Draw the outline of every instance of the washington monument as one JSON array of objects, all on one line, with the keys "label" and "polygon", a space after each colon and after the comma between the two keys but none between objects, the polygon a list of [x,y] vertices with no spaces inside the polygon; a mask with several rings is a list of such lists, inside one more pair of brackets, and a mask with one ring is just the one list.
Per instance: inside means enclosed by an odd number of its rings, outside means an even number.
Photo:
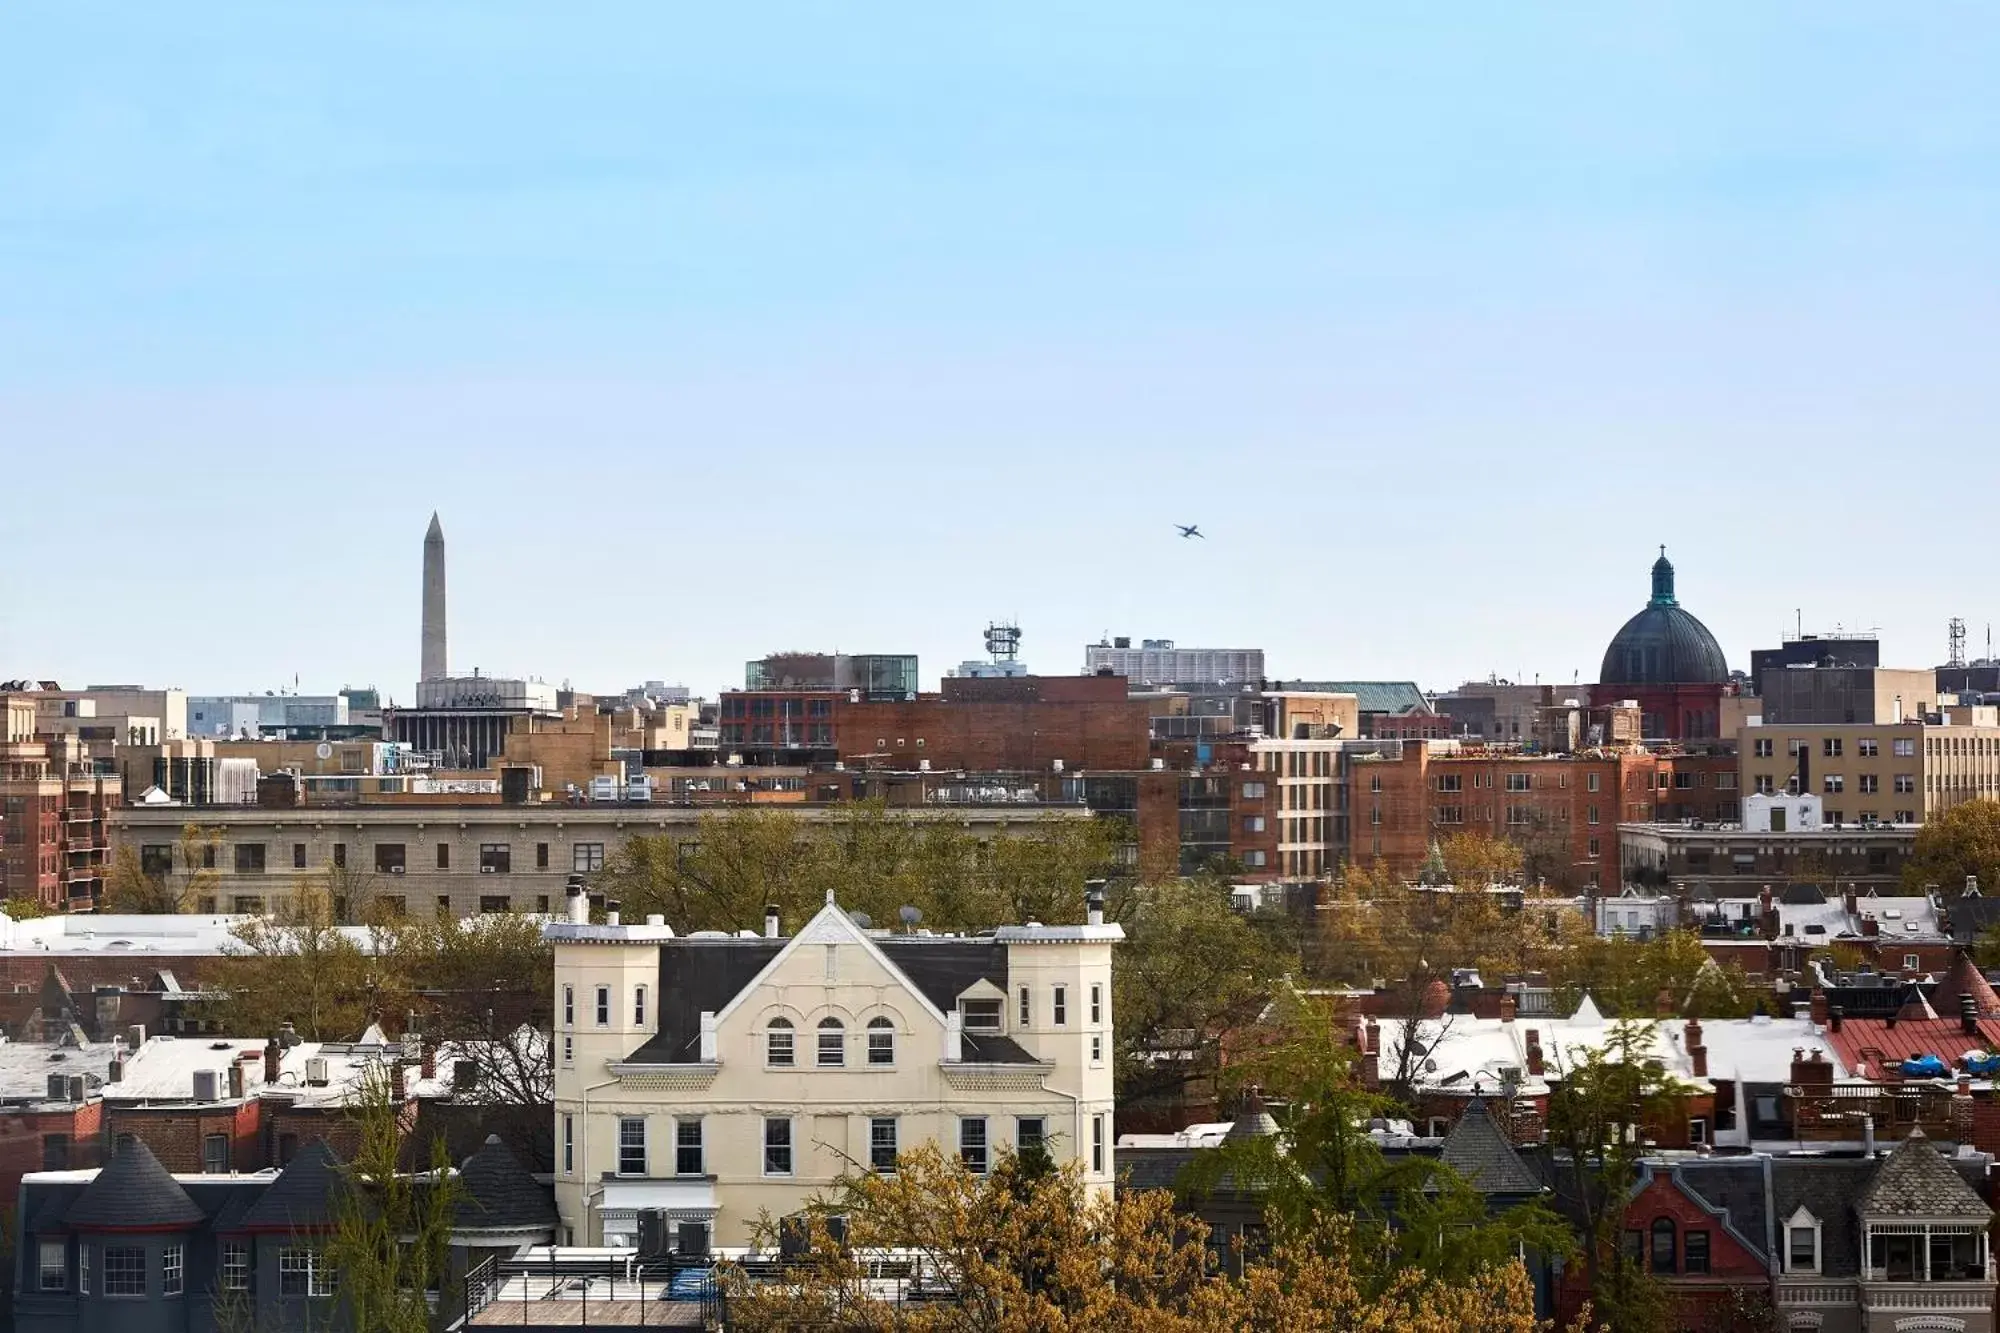
[{"label": "washington monument", "polygon": [[447,675],[446,588],[445,542],[439,518],[434,511],[424,540],[421,648],[421,681],[441,680]]}]

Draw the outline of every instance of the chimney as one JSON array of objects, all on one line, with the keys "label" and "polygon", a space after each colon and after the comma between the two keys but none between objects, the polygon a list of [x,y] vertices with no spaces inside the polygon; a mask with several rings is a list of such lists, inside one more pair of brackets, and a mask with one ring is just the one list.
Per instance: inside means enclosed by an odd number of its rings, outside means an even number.
[{"label": "chimney", "polygon": [[1542,1077],[1545,1071],[1544,1056],[1540,1041],[1538,1029],[1527,1029],[1525,1039],[1525,1056],[1528,1073],[1534,1077]]},{"label": "chimney", "polygon": [[420,1077],[426,1081],[436,1080],[437,1075],[437,1058],[435,1044],[425,1042],[421,1048]]},{"label": "chimney", "polygon": [[1518,1003],[1515,996],[1510,992],[1503,995],[1500,1001],[1500,1020],[1504,1023],[1510,1023],[1515,1021],[1518,1011]]},{"label": "chimney", "polygon": [[135,1053],[144,1045],[146,1038],[146,1028],[142,1025],[135,1024],[128,1027],[126,1037],[128,1049]]},{"label": "chimney", "polygon": [[1823,989],[1815,987],[1811,994],[1809,1013],[1812,1024],[1823,1026],[1829,1022],[1829,1007],[1827,998]]},{"label": "chimney", "polygon": [[1378,1056],[1382,1053],[1381,1032],[1381,1026],[1378,1020],[1370,1018],[1366,1025],[1366,1046],[1365,1053]]},{"label": "chimney", "polygon": [[1690,1019],[1685,1026],[1685,1044],[1692,1072],[1696,1078],[1704,1078],[1708,1077],[1707,1050],[1703,1042],[1702,1028],[1698,1019]]},{"label": "chimney", "polygon": [[1669,1018],[1673,1015],[1675,1007],[1671,991],[1663,987],[1656,995],[1655,1004],[1657,1018]]},{"label": "chimney", "polygon": [[280,1024],[278,1037],[279,1043],[282,1048],[287,1050],[301,1043],[301,1041],[292,1022],[288,1020]]},{"label": "chimney", "polygon": [[1854,888],[1850,887],[1843,893],[1844,911],[1851,916],[1858,912],[1858,895]]},{"label": "chimney", "polygon": [[1977,1000],[1970,994],[1960,994],[1960,1019],[1962,1033],[1969,1037],[1979,1037]]},{"label": "chimney", "polygon": [[110,1061],[107,1074],[107,1083],[116,1084],[122,1082],[122,1077],[126,1056],[123,1051],[115,1051]]},{"label": "chimney", "polygon": [[232,1101],[243,1101],[246,1095],[246,1079],[242,1061],[232,1061],[228,1067],[227,1074],[228,1097]]},{"label": "chimney", "polygon": [[275,1086],[279,1081],[281,1070],[282,1048],[278,1037],[273,1036],[267,1042],[264,1052],[264,1083]]},{"label": "chimney", "polygon": [[567,919],[572,924],[587,924],[589,919],[589,904],[582,875],[572,874],[568,879],[566,886],[566,899]]},{"label": "chimney", "polygon": [[1870,916],[1863,918],[1861,925],[1861,933],[1863,937],[1870,938],[1878,937],[1880,932],[1880,924],[1877,918]]},{"label": "chimney", "polygon": [[400,1105],[408,1099],[406,1070],[400,1058],[392,1057],[390,1061],[390,1094],[392,1101]]},{"label": "chimney", "polygon": [[614,927],[621,925],[620,914],[620,900],[614,899],[606,899],[606,925]]},{"label": "chimney", "polygon": [[1828,1025],[1831,1032],[1836,1033],[1841,1032],[1844,1015],[1844,1006],[1832,1006],[1829,1011]]},{"label": "chimney", "polygon": [[1105,881],[1099,880],[1086,881],[1086,899],[1087,923],[1092,926],[1104,925]]}]

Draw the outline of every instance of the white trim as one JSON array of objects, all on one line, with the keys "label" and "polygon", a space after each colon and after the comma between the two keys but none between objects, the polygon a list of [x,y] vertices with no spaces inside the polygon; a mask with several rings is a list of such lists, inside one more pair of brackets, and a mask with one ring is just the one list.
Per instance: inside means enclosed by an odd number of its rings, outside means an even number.
[{"label": "white trim", "polygon": [[[1783,1234],[1782,1262],[1786,1274],[1820,1274],[1824,1266],[1822,1222],[1802,1205],[1792,1216],[1781,1223]],[[1814,1260],[1811,1268],[1794,1268],[1791,1261],[1791,1233],[1796,1228],[1808,1227],[1812,1228]]]},{"label": "white trim", "polygon": [[923,993],[834,901],[830,890],[827,903],[798,934],[792,937],[772,960],[743,986],[714,1017],[718,1027],[727,1020],[805,943],[826,945],[849,944],[861,947],[869,957],[900,982],[907,992],[943,1027],[946,1015]]}]

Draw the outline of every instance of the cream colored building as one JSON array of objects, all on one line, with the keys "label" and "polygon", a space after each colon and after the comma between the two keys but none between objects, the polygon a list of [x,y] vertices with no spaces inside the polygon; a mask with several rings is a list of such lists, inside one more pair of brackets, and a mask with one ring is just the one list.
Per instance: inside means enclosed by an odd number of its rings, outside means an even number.
[{"label": "cream colored building", "polygon": [[[305,882],[323,882],[330,869],[343,870],[347,889],[413,916],[560,910],[569,875],[599,873],[628,837],[639,835],[697,839],[701,809],[683,805],[467,804],[442,795],[433,802],[283,807],[113,806],[106,813],[112,856],[128,847],[144,868],[175,855],[184,826],[197,825],[214,850],[209,886],[192,909],[204,912],[262,912],[275,910]],[[1033,836],[1049,822],[1091,818],[1088,808],[1078,807],[982,807],[908,812],[913,821],[943,819],[983,836]],[[805,820],[841,818],[839,807],[800,807]]]},{"label": "cream colored building", "polygon": [[1741,788],[1745,795],[1784,793],[1799,775],[1801,755],[1805,759],[1806,789],[1822,798],[1827,823],[1919,823],[1969,799],[2000,799],[2000,725],[1935,725],[1913,720],[1899,724],[1747,725],[1737,731]]},{"label": "cream colored building", "polygon": [[1039,1142],[1057,1163],[1079,1158],[1089,1183],[1107,1192],[1113,1184],[1112,950],[1124,934],[1093,899],[1087,925],[1006,927],[970,939],[865,928],[836,904],[830,890],[826,906],[789,939],[768,919],[764,934],[677,936],[656,917],[644,925],[588,924],[577,909],[545,929],[555,951],[557,1073],[555,1086],[556,1198],[566,1236],[577,1245],[637,1244],[655,1221],[668,1244],[687,1253],[750,1245],[759,1218],[793,1216],[849,1171],[893,1170],[897,1154],[931,1141],[987,1169],[1006,1151]]}]

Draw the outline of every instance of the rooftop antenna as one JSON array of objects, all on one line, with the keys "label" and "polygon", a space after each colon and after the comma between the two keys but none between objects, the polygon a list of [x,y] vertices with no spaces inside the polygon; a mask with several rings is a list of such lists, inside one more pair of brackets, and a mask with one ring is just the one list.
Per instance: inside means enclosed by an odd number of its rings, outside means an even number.
[{"label": "rooftop antenna", "polygon": [[1802,620],[1802,608],[1795,608],[1795,639],[1803,639]]},{"label": "rooftop antenna", "polygon": [[1949,644],[1947,666],[1951,668],[1963,668],[1966,664],[1965,654],[1966,626],[1963,618],[1953,617],[1948,621],[1948,640]]}]

